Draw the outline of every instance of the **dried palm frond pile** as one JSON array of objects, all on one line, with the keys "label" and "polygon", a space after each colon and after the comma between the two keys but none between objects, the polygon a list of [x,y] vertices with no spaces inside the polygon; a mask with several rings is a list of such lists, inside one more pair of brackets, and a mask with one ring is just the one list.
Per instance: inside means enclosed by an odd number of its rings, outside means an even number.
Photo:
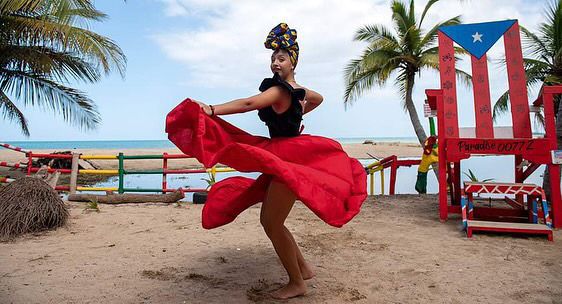
[{"label": "dried palm frond pile", "polygon": [[32,177],[22,177],[11,183],[0,191],[0,240],[8,240],[25,233],[36,232],[52,228],[63,226],[68,219],[69,213],[65,204],[56,192],[44,181],[38,178]]}]

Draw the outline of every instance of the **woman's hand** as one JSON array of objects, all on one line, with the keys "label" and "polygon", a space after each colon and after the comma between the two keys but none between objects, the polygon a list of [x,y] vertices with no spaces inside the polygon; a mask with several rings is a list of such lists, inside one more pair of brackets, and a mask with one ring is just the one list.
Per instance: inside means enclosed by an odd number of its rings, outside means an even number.
[{"label": "woman's hand", "polygon": [[206,115],[211,116],[212,112],[211,107],[202,102],[192,99],[190,99],[194,102],[195,102],[200,105],[200,106],[203,110]]}]

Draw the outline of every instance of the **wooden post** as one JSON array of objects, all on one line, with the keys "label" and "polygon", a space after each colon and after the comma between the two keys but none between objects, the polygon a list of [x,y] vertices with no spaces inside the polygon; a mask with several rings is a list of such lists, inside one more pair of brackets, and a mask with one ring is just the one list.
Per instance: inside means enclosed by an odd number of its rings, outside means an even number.
[{"label": "wooden post", "polygon": [[374,173],[371,173],[370,176],[370,195],[374,195]]},{"label": "wooden post", "polygon": [[122,152],[121,151],[118,155],[118,159],[119,167],[118,171],[119,177],[118,188],[118,192],[119,194],[123,194],[124,192],[124,156]]},{"label": "wooden post", "polygon": [[162,194],[164,194],[166,193],[167,185],[167,176],[166,171],[168,168],[168,161],[167,157],[168,153],[164,152],[163,155],[163,165],[162,184]]},{"label": "wooden post", "polygon": [[79,156],[79,154],[74,152],[72,154],[71,172],[70,181],[70,194],[76,194],[77,182]]},{"label": "wooden post", "polygon": [[454,183],[453,181],[454,189],[454,204],[452,201],[452,204],[456,205],[460,205],[461,187],[461,166],[460,161],[454,163]]},{"label": "wooden post", "polygon": [[381,195],[384,195],[384,167],[380,170],[381,178]]}]

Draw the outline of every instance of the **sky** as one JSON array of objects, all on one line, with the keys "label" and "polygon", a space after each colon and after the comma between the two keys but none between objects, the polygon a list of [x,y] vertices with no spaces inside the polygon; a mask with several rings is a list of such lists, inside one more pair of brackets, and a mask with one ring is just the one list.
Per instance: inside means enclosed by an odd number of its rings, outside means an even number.
[{"label": "sky", "polygon": [[[321,106],[304,116],[305,133],[337,138],[352,137],[416,137],[409,118],[403,107],[392,77],[385,86],[373,88],[345,109],[343,101],[345,85],[343,70],[349,61],[358,57],[367,44],[353,41],[354,34],[361,26],[369,24],[382,24],[392,28],[390,1],[356,0],[290,0],[280,1],[246,0],[231,1],[223,0],[96,0],[95,7],[109,16],[108,20],[90,24],[89,29],[112,39],[122,48],[128,60],[125,78],[114,73],[95,84],[72,83],[68,84],[85,92],[97,105],[103,121],[98,130],[84,131],[63,121],[62,117],[52,112],[30,107],[20,107],[29,121],[31,137],[25,137],[14,123],[0,120],[0,141],[129,140],[167,139],[164,131],[166,114],[184,99],[189,97],[211,104],[218,104],[239,98],[255,95],[263,78],[271,77],[269,66],[271,51],[264,48],[263,43],[270,29],[282,21],[297,30],[300,54],[296,77],[297,83],[323,94],[324,100]],[[461,14],[464,23],[518,19],[520,24],[534,31],[541,20],[547,0],[441,0],[432,6],[421,27],[428,29],[438,22]],[[503,43],[500,39],[487,55],[491,60],[489,68],[492,100],[496,100],[507,88],[506,68],[494,61],[501,58]],[[439,87],[439,76],[435,71],[423,70],[416,83],[413,97],[420,120],[428,133],[428,121],[423,115],[424,89]],[[267,130],[255,111],[221,117],[252,134],[267,135]],[[460,126],[474,125],[473,99],[471,90],[458,86]],[[497,125],[511,125],[511,119],[508,113],[497,121]],[[427,1],[417,0],[415,9],[419,17]],[[460,66],[468,70],[469,60],[467,56]],[[531,92],[530,98],[536,98],[536,92]]]}]

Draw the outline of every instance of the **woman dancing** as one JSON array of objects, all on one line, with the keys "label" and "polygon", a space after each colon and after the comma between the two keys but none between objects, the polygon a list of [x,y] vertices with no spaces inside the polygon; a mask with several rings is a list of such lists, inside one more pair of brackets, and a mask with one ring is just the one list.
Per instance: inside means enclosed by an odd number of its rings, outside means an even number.
[{"label": "woman dancing", "polygon": [[[324,100],[320,94],[296,83],[294,71],[298,62],[299,48],[296,41],[297,32],[283,22],[270,31],[264,46],[272,51],[270,67],[274,77],[264,79],[259,88],[261,94],[216,105],[207,105],[201,102],[187,99],[168,114],[166,127],[170,139],[185,153],[193,156],[207,166],[211,166],[219,162],[245,172],[264,172],[257,180],[240,177],[229,178],[217,183],[212,187],[203,211],[203,227],[212,228],[231,222],[243,210],[256,203],[262,201],[260,221],[276,252],[289,276],[289,281],[286,286],[272,293],[272,297],[284,299],[302,295],[308,290],[305,280],[312,278],[314,273],[302,254],[290,231],[285,227],[284,223],[297,198],[329,224],[340,227],[355,215],[366,197],[366,174],[359,162],[348,157],[337,142],[326,138],[300,134],[302,116],[316,108]],[[245,112],[257,110],[259,118],[266,123],[271,139],[250,135],[229,124],[216,116]]]}]

